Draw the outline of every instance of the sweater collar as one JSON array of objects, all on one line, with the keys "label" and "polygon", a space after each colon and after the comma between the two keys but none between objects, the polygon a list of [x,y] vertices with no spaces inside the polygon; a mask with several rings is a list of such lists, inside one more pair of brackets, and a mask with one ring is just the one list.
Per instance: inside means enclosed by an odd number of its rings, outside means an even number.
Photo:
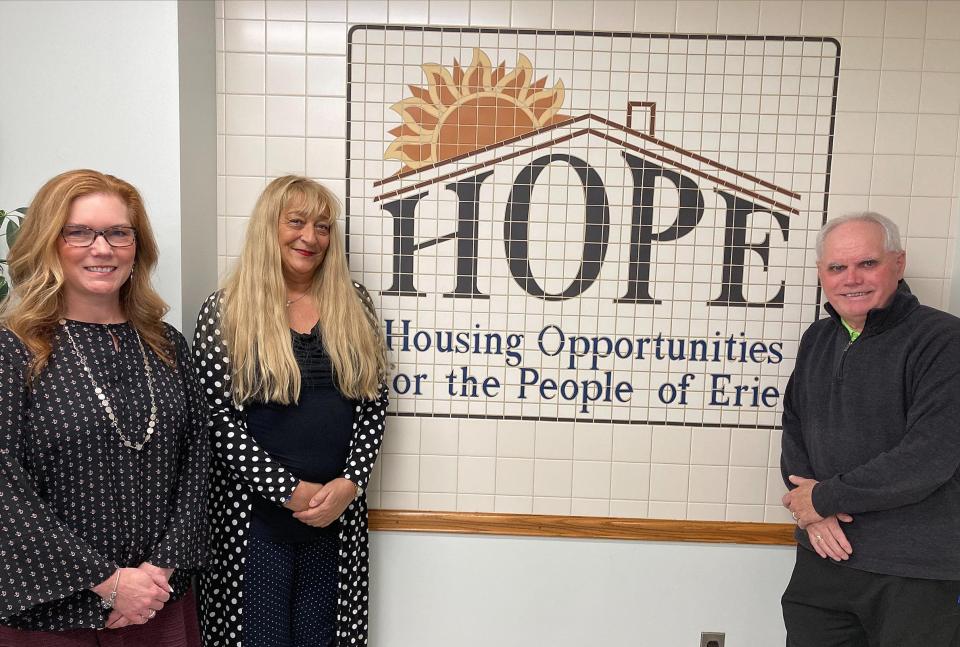
[{"label": "sweater collar", "polygon": [[[905,290],[899,289],[894,293],[892,301],[887,307],[871,309],[868,313],[862,333],[878,334],[897,325],[919,306],[919,302],[916,296]],[[843,326],[840,316],[829,302],[825,304],[825,309],[834,321],[842,328]]]}]

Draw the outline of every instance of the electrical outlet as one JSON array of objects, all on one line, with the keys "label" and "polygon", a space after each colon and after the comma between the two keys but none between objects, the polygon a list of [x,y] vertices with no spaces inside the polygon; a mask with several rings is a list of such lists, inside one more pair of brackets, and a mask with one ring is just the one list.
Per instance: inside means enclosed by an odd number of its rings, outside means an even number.
[{"label": "electrical outlet", "polygon": [[725,634],[720,632],[701,632],[700,647],[724,647],[725,639]]}]

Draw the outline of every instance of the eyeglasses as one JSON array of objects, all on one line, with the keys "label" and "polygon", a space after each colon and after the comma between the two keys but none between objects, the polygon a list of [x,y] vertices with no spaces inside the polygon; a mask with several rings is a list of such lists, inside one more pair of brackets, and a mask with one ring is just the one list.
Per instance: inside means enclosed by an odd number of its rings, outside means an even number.
[{"label": "eyeglasses", "polygon": [[136,231],[133,227],[123,226],[115,226],[100,230],[96,230],[82,225],[66,225],[61,232],[61,236],[68,245],[76,247],[90,247],[100,235],[113,248],[133,246],[136,240]]},{"label": "eyeglasses", "polygon": [[[283,218],[284,224],[289,228],[298,231],[303,230],[307,223],[305,219],[296,217]],[[330,224],[327,222],[315,222],[313,226],[314,231],[317,236],[326,236],[330,234]]]}]

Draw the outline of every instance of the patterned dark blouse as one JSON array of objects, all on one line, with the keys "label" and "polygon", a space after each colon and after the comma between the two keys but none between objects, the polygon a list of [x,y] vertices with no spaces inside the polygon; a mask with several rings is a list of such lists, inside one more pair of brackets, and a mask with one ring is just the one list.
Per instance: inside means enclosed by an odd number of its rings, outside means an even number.
[{"label": "patterned dark blouse", "polygon": [[[12,332],[0,327],[0,623],[23,629],[50,630],[102,627],[109,612],[100,608],[100,597],[87,589],[103,581],[118,565],[134,567],[145,561],[177,570],[171,582],[175,600],[186,591],[191,571],[203,565],[206,542],[206,489],[209,451],[205,428],[206,410],[185,341],[178,331],[168,326],[166,333],[176,350],[176,370],[162,361],[144,344],[153,375],[157,415],[156,431],[140,452],[124,446],[106,414],[61,325],[57,331],[50,360],[37,380],[28,383],[30,352]],[[65,323],[100,387],[106,392],[122,432],[136,442],[144,441],[150,410],[150,400],[143,358],[134,328],[127,324]]]}]

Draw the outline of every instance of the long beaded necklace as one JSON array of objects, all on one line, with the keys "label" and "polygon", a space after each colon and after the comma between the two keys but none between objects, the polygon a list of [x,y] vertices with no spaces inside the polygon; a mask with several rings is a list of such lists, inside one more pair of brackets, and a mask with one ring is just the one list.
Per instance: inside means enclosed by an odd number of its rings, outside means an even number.
[{"label": "long beaded necklace", "polygon": [[157,410],[152,372],[143,343],[137,329],[133,327],[134,333],[143,358],[150,401],[150,412],[145,436],[143,442],[136,442],[127,437],[121,429],[110,401],[104,390],[97,382],[91,370],[71,333],[69,324],[64,318],[58,322],[63,326],[72,349],[92,385],[100,403],[108,417],[113,428],[126,447],[139,451],[148,443],[154,433],[157,417]]}]

